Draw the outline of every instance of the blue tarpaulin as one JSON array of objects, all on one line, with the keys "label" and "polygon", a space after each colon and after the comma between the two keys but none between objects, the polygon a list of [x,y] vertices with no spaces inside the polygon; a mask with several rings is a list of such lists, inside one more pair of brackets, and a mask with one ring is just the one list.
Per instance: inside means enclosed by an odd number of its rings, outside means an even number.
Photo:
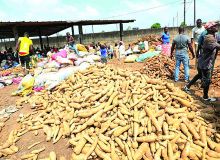
[{"label": "blue tarpaulin", "polygon": [[161,52],[162,51],[149,51],[145,53],[140,55],[136,60],[138,62],[142,62],[146,59],[159,55]]}]

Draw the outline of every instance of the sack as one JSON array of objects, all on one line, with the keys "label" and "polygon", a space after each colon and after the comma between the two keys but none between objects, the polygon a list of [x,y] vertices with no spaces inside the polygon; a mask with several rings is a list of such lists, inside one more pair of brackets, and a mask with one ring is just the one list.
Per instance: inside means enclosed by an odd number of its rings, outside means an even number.
[{"label": "sack", "polygon": [[73,64],[73,61],[72,61],[67,58],[63,58],[59,56],[58,56],[56,60],[58,63],[63,64]]},{"label": "sack", "polygon": [[60,52],[56,53],[51,56],[52,60],[56,60],[58,56],[63,57],[61,58],[66,58],[67,56],[67,51],[65,50],[61,50]]},{"label": "sack", "polygon": [[43,69],[44,68],[39,67],[35,69],[34,70],[34,76],[38,76],[40,73],[41,75],[41,73]]},{"label": "sack", "polygon": [[140,51],[138,45],[135,45],[133,49],[133,52],[136,53],[140,53]]},{"label": "sack", "polygon": [[83,57],[89,54],[87,53],[89,52],[80,51],[79,50],[78,55],[79,57]]},{"label": "sack", "polygon": [[126,52],[126,55],[132,54],[133,53],[130,47]]},{"label": "sack", "polygon": [[89,58],[93,59],[93,61],[100,61],[101,59],[101,57],[97,55],[90,55],[86,57]]},{"label": "sack", "polygon": [[148,41],[144,41],[145,48],[146,52],[149,48],[149,44]]},{"label": "sack", "polygon": [[74,65],[77,66],[78,66],[86,60],[83,58],[78,58],[75,62],[74,60]]},{"label": "sack", "polygon": [[57,72],[53,74],[53,75],[48,78],[44,85],[45,87],[45,89],[49,90],[60,84],[62,81],[68,78],[74,73],[78,70],[79,70],[79,68],[74,66],[69,67],[63,68],[62,68]]},{"label": "sack", "polygon": [[72,53],[68,55],[67,54],[67,58],[70,60],[74,60],[74,61],[78,59],[76,58],[78,58],[76,54]]},{"label": "sack", "polygon": [[134,63],[135,61],[138,57],[139,56],[134,55],[130,55],[128,56],[127,56],[124,62],[127,63]]},{"label": "sack", "polygon": [[18,78],[13,78],[12,80],[14,84],[19,84],[22,80],[22,78],[20,77],[16,77]]},{"label": "sack", "polygon": [[43,68],[44,66],[47,62],[48,61],[44,61],[37,63],[37,67],[39,67]]},{"label": "sack", "polygon": [[91,57],[82,58],[84,59],[84,62],[89,62],[87,63],[93,64],[94,62],[94,61]]},{"label": "sack", "polygon": [[84,62],[80,64],[79,69],[81,71],[87,69],[90,65],[90,63],[86,62]]},{"label": "sack", "polygon": [[55,61],[51,61],[47,63],[46,63],[44,67],[45,68],[60,68],[60,64]]},{"label": "sack", "polygon": [[162,45],[157,45],[155,49],[157,51],[162,51]]},{"label": "sack", "polygon": [[136,60],[138,62],[143,62],[145,59],[150,58],[156,56],[160,54],[160,51],[154,51],[152,52],[148,51],[148,52],[140,55]]},{"label": "sack", "polygon": [[80,44],[76,44],[76,47],[78,51],[88,52],[84,45]]},{"label": "sack", "polygon": [[19,95],[24,96],[28,95],[32,92],[32,88],[33,88],[35,82],[35,78],[29,74],[25,76],[20,83],[18,87],[17,91],[13,92],[12,95]]}]

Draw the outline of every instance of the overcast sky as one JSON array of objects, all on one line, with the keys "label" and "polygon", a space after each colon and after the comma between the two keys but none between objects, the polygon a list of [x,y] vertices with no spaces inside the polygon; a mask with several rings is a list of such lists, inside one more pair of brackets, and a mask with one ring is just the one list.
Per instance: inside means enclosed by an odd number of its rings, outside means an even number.
[{"label": "overcast sky", "polygon": [[[177,24],[177,12],[178,14],[178,26],[183,20],[183,0],[0,0],[0,21],[30,21],[71,20],[94,19],[136,19],[136,23],[131,23],[124,25],[124,29],[127,29],[128,26],[134,27],[145,28],[149,28],[152,24],[157,22],[161,23],[162,27],[167,26],[173,26],[173,18],[174,16],[175,27]],[[202,19],[203,21],[218,20],[220,19],[220,7],[219,0],[197,0],[197,10],[196,17]],[[193,0],[187,0],[186,11],[186,24],[193,24]],[[119,26],[115,24],[114,25],[94,26],[94,31],[97,32],[103,31],[119,30]],[[87,26],[82,28],[85,34],[91,32],[91,26]],[[78,30],[75,26],[75,33],[78,33]]]}]

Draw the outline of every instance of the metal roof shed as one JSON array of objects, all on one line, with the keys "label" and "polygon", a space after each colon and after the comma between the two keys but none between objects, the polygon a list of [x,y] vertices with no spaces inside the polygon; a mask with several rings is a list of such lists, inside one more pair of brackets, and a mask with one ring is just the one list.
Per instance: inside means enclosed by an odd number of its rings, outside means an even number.
[{"label": "metal roof shed", "polygon": [[80,43],[84,42],[83,41],[83,32],[82,27],[86,25],[99,25],[114,24],[119,23],[120,25],[120,38],[122,41],[123,33],[123,23],[128,23],[136,21],[134,20],[81,20],[77,21],[31,21],[27,22],[23,21],[13,22],[0,22],[0,39],[11,38],[15,38],[15,41],[17,41],[18,37],[23,35],[24,32],[28,32],[30,37],[40,36],[39,37],[42,49],[43,44],[42,43],[42,36],[47,36],[47,41],[49,36],[61,31],[70,27],[72,28],[72,34],[74,35],[73,25],[74,26],[78,26],[79,31]]}]

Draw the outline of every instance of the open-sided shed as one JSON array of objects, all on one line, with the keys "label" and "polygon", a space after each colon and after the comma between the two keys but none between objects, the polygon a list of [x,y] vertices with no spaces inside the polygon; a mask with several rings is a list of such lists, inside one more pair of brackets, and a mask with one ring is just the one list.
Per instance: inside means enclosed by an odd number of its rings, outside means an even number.
[{"label": "open-sided shed", "polygon": [[83,31],[82,27],[86,25],[98,25],[115,24],[119,23],[120,25],[120,38],[122,41],[123,33],[123,23],[128,23],[136,21],[134,20],[80,20],[78,21],[31,21],[27,22],[23,21],[15,22],[0,22],[0,39],[11,38],[15,38],[15,42],[17,40],[19,36],[23,36],[23,32],[28,32],[30,37],[34,37],[39,36],[41,47],[43,46],[42,40],[42,36],[46,36],[47,38],[47,43],[49,43],[49,41],[48,36],[52,35],[63,30],[68,28],[71,27],[73,36],[74,34],[74,27],[72,26],[78,26],[80,42],[81,44],[83,41]]}]

